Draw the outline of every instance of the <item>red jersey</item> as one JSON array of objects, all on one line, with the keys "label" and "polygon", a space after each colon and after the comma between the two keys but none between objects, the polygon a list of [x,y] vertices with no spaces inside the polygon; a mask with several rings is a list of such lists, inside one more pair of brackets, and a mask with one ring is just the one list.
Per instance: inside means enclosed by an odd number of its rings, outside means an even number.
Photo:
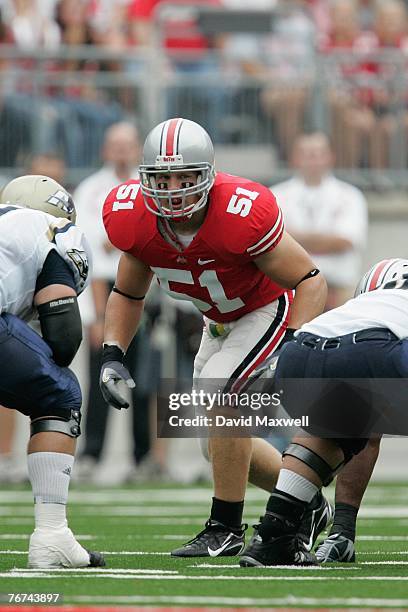
[{"label": "red jersey", "polygon": [[192,301],[204,315],[217,322],[230,322],[277,299],[286,291],[270,279],[253,263],[256,257],[275,248],[283,234],[283,217],[274,197],[269,189],[255,182],[229,174],[217,173],[214,185],[209,193],[207,213],[203,223],[188,247],[183,249],[169,243],[159,230],[159,218],[147,209],[144,203],[139,181],[132,180],[113,189],[105,201],[103,212],[103,220],[109,239],[115,247],[132,255],[149,266],[156,275],[162,288],[174,298]]},{"label": "red jersey", "polygon": [[[164,28],[165,38],[164,45],[168,50],[189,51],[206,51],[211,45],[209,39],[200,32],[196,18],[187,14],[182,15],[176,12],[175,16],[168,15],[165,19],[164,24]],[[128,19],[131,21],[153,21],[160,6],[166,6],[166,2],[162,0],[133,0],[128,7]],[[220,4],[220,0],[175,0],[172,4],[179,6],[185,6],[189,9],[204,7],[218,7]]]}]

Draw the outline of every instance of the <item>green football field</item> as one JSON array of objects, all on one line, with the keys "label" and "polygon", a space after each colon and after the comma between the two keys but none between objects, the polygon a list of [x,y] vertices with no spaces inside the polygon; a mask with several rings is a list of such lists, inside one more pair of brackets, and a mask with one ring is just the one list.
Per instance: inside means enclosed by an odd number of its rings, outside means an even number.
[{"label": "green football field", "polygon": [[[105,552],[107,567],[102,569],[41,571],[26,569],[28,540],[33,525],[31,495],[26,488],[7,488],[0,492],[0,593],[61,593],[59,603],[86,606],[102,605],[145,606],[198,606],[331,607],[345,607],[374,606],[408,608],[408,486],[400,483],[376,484],[370,486],[360,515],[357,544],[358,560],[356,564],[299,569],[292,567],[260,568],[239,568],[236,558],[186,560],[170,558],[169,551],[196,533],[207,517],[211,490],[206,487],[163,486],[111,489],[71,489],[69,513],[70,525],[85,547]],[[250,525],[256,522],[264,507],[267,494],[250,487],[247,497],[245,519]]]}]

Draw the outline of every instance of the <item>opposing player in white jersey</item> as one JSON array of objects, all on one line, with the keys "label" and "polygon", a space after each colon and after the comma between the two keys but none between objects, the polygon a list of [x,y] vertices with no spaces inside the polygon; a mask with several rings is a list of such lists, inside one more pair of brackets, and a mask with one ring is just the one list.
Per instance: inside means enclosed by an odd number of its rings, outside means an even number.
[{"label": "opposing player in white jersey", "polygon": [[[408,435],[406,407],[406,379],[408,375],[408,260],[393,259],[379,262],[362,278],[353,299],[303,325],[295,334],[295,341],[285,344],[278,359],[275,378],[275,388],[280,390],[285,408],[290,415],[309,414],[312,427],[308,430],[314,437],[295,437],[284,453],[282,466],[275,489],[268,501],[265,515],[256,536],[244,552],[240,562],[241,566],[263,566],[292,563],[296,532],[307,504],[321,487],[328,484],[350,459],[364,449],[370,436],[379,436],[383,433]],[[303,552],[303,563],[315,564],[317,560],[327,561],[337,546],[335,556],[354,557],[354,543],[333,533],[317,550],[317,558],[310,552]]]},{"label": "opposing player in white jersey", "polygon": [[[82,339],[82,330],[77,298],[87,284],[90,262],[90,251],[84,235],[75,225],[75,208],[69,193],[55,181],[45,176],[30,175],[17,178],[6,185],[0,195],[0,333],[1,355],[0,382],[0,404],[29,416],[31,423],[31,435],[28,447],[28,470],[35,502],[35,529],[30,539],[28,565],[34,568],[104,566],[103,555],[85,550],[76,540],[67,524],[66,507],[70,477],[74,460],[76,440],[80,433],[81,391],[76,377],[68,367],[76,353]],[[26,324],[36,317],[39,321],[42,337]]]}]

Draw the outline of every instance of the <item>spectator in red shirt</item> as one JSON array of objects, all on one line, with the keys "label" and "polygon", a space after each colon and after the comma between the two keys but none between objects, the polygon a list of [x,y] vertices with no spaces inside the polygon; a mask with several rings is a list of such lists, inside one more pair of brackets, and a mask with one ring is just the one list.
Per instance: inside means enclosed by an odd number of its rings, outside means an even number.
[{"label": "spectator in red shirt", "polygon": [[[407,28],[408,19],[406,6],[403,0],[384,0],[376,5],[374,20],[374,31],[362,32],[359,28],[358,4],[350,0],[336,0],[332,6],[332,32],[323,45],[322,50],[329,56],[333,51],[348,50],[352,53],[346,58],[339,58],[328,64],[331,82],[330,103],[334,145],[339,167],[355,167],[367,161],[369,167],[380,170],[388,167],[392,139],[397,134],[398,123],[395,107],[406,108],[406,100],[401,100],[398,83],[398,72],[404,64],[397,61],[398,55],[381,55],[382,51],[392,49],[406,51],[408,47]],[[408,115],[404,111],[404,124],[408,126]]]},{"label": "spectator in red shirt", "polygon": [[[258,112],[252,111],[254,121],[259,120],[267,133],[270,122],[273,126],[275,140],[280,158],[287,160],[297,135],[302,132],[310,86],[314,76],[315,60],[314,50],[315,28],[312,19],[301,3],[297,2],[280,8],[273,16],[273,28],[268,33],[239,33],[232,36],[227,40],[224,49],[224,54],[231,67],[231,72],[243,77],[241,89],[236,97],[238,101],[242,98],[247,108],[249,101]],[[252,103],[252,94],[259,88],[260,93]],[[245,81],[249,78],[249,87]]]},{"label": "spectator in red shirt", "polygon": [[[375,154],[378,117],[375,107],[375,92],[378,91],[377,65],[370,56],[377,48],[377,41],[373,32],[361,32],[359,25],[358,4],[352,0],[334,0],[331,6],[331,31],[321,47],[322,52],[326,54],[328,59],[326,65],[329,84],[329,103],[331,115],[332,136],[337,162],[340,167],[358,167],[362,161],[365,144],[368,144],[368,156],[370,165],[377,167],[381,165]],[[338,51],[345,51],[346,55],[338,55]]]},{"label": "spectator in red shirt", "polygon": [[[407,104],[406,93],[401,91],[399,86],[400,70],[406,68],[406,62],[400,55],[401,62],[396,61],[396,55],[386,56],[373,65],[379,82],[373,91],[371,108],[376,118],[375,128],[369,135],[369,150],[371,165],[376,168],[384,168],[389,165],[390,145],[397,132],[399,126],[395,108],[403,109],[403,123],[408,127],[408,115],[406,109]],[[406,6],[403,0],[386,0],[377,4],[375,14],[375,30],[377,51],[390,50],[401,51],[405,53],[408,51],[408,15]]]},{"label": "spectator in red shirt", "polygon": [[[161,35],[161,45],[167,56],[169,75],[169,88],[166,101],[166,116],[183,116],[199,122],[210,132],[217,142],[222,138],[222,125],[225,113],[226,92],[220,76],[220,63],[217,54],[220,38],[216,36],[212,37],[205,36],[199,29],[194,9],[220,6],[220,0],[175,0],[167,3],[162,0],[131,0],[128,9],[128,18],[130,25],[131,39],[135,45],[151,46],[155,43],[154,35],[156,27]],[[183,84],[190,75],[192,79],[192,86]],[[166,4],[172,7],[164,16],[163,14]],[[203,86],[195,85],[199,77]],[[171,82],[172,75],[176,78]]]},{"label": "spectator in red shirt", "polygon": [[[176,12],[172,15],[168,14],[163,20],[164,48],[176,52],[178,61],[185,61],[190,62],[193,57],[204,55],[207,50],[213,46],[213,42],[202,34],[198,28],[197,22],[191,12],[187,11],[183,14]],[[150,38],[152,29],[161,9],[170,4],[189,7],[215,7],[220,6],[220,2],[216,0],[178,0],[169,3],[162,0],[131,0],[128,9],[128,16],[131,22],[132,33],[137,42],[142,38],[142,42],[149,42],[146,37]]]}]

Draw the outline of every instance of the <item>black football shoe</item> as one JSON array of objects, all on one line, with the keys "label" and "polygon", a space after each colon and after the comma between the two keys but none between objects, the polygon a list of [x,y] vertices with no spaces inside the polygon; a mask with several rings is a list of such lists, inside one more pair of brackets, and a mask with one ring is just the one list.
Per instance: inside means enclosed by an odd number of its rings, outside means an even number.
[{"label": "black football shoe", "polygon": [[303,543],[304,549],[307,551],[311,551],[319,534],[330,526],[333,520],[334,512],[333,508],[329,501],[319,491],[313,498],[312,500],[305,510],[297,535]]},{"label": "black football shoe", "polygon": [[339,533],[335,533],[326,538],[324,541],[320,543],[316,550],[316,557],[320,563],[355,563],[355,551],[354,542],[350,539]]},{"label": "black football shoe", "polygon": [[264,567],[278,565],[295,565],[300,566],[317,565],[316,557],[309,551],[305,550],[302,540],[296,536],[296,524],[283,516],[267,511],[260,524],[255,526],[255,531],[248,545],[242,554],[240,561],[240,567]]},{"label": "black football shoe", "polygon": [[239,530],[234,530],[215,520],[209,519],[205,524],[205,528],[196,536],[191,540],[179,548],[172,551],[170,556],[177,557],[207,557],[230,556],[240,555],[245,546],[245,531],[249,525],[243,524]]},{"label": "black football shoe", "polygon": [[287,534],[277,537],[273,537],[266,541],[262,540],[261,536],[257,535],[252,538],[250,543],[244,551],[240,559],[240,567],[264,567],[278,565],[291,565],[304,566],[317,565],[317,560],[313,553],[305,550],[301,541],[293,534]]}]

